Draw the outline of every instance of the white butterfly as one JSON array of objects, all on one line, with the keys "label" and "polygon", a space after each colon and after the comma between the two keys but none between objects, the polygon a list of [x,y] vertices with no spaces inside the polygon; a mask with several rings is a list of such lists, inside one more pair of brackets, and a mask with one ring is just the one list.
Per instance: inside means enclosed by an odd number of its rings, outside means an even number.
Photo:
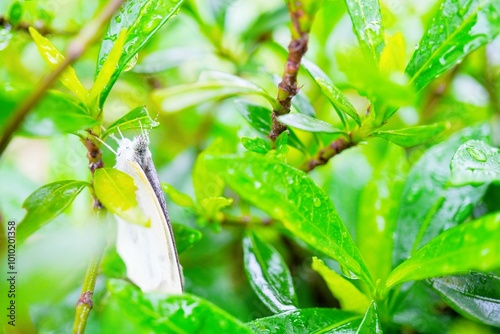
[{"label": "white butterfly", "polygon": [[124,138],[118,140],[119,145],[116,158],[115,168],[126,173],[132,177],[137,187],[136,195],[139,207],[147,214],[151,223],[150,228],[127,222],[118,217],[117,251],[127,266],[127,277],[145,292],[161,292],[175,294],[181,294],[183,290],[182,276],[169,216],[164,197],[148,146],[149,140],[147,133],[142,133],[131,140]]}]

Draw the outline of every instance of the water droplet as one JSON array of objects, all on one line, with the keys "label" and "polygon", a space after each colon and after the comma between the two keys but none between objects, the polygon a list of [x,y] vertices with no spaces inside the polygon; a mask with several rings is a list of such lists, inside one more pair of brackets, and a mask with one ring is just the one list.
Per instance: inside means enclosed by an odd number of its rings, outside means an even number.
[{"label": "water droplet", "polygon": [[123,70],[125,72],[129,71],[136,65],[138,58],[138,54],[135,54],[126,65]]},{"label": "water droplet", "polygon": [[467,147],[466,149],[470,156],[474,159],[480,162],[485,162],[487,159],[486,154],[481,150],[474,147]]},{"label": "water droplet", "polygon": [[314,197],[313,200],[313,205],[316,207],[320,207],[322,203],[320,199],[316,197]]},{"label": "water droplet", "polygon": [[342,274],[346,277],[350,279],[359,279],[358,276],[344,266],[341,265],[340,267]]},{"label": "water droplet", "polygon": [[122,19],[120,15],[116,15],[118,16],[115,16],[115,20],[117,23],[121,23]]}]

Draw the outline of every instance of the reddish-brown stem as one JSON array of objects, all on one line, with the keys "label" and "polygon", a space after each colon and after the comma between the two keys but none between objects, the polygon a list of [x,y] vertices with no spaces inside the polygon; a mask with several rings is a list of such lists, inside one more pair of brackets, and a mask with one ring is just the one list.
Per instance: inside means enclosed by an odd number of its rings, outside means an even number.
[{"label": "reddish-brown stem", "polygon": [[286,130],[286,126],[278,121],[277,117],[286,114],[290,112],[292,98],[298,93],[299,89],[297,83],[297,76],[300,66],[301,60],[307,50],[309,35],[309,31],[302,30],[300,23],[305,14],[302,8],[300,1],[295,1],[294,6],[289,5],[289,10],[292,22],[292,40],[288,47],[288,56],[281,82],[279,84],[277,97],[278,107],[274,108],[272,114],[272,126],[269,136],[273,142],[281,133]]},{"label": "reddish-brown stem", "polygon": [[319,151],[311,160],[307,161],[301,166],[301,170],[308,172],[321,165],[325,165],[331,158],[345,150],[356,145],[356,143],[351,140],[344,137],[342,137],[333,141],[327,146]]}]

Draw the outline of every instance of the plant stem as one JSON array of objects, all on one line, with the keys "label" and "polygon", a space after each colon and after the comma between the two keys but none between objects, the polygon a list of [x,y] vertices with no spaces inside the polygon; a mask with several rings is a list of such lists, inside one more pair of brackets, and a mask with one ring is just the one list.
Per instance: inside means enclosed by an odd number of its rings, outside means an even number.
[{"label": "plant stem", "polygon": [[55,82],[63,71],[80,57],[99,36],[101,31],[115,11],[117,10],[124,0],[111,0],[94,21],[85,26],[70,44],[68,47],[66,58],[55,70],[45,77],[42,81],[14,113],[5,126],[4,131],[0,140],[0,156],[8,145],[14,133],[31,110],[39,101],[43,97],[45,93]]},{"label": "plant stem", "polygon": [[350,138],[341,137],[333,141],[327,146],[319,151],[311,160],[305,162],[300,168],[302,170],[308,172],[321,165],[325,165],[331,158],[345,150],[356,145]]},{"label": "plant stem", "polygon": [[312,18],[305,10],[301,1],[288,1],[288,6],[292,24],[291,30],[292,34],[292,40],[288,47],[288,56],[281,82],[279,84],[277,97],[278,107],[273,108],[272,117],[272,126],[269,136],[273,142],[282,132],[286,130],[286,126],[278,121],[277,117],[286,114],[290,112],[292,98],[298,93],[299,89],[297,83],[297,76],[300,66],[301,60],[307,50],[310,29]]},{"label": "plant stem", "polygon": [[77,303],[76,310],[75,319],[73,327],[73,333],[84,333],[88,318],[89,314],[93,307],[93,303],[92,299],[96,281],[98,275],[101,259],[101,255],[92,258],[86,272],[85,278],[83,283],[82,292],[79,299]]}]

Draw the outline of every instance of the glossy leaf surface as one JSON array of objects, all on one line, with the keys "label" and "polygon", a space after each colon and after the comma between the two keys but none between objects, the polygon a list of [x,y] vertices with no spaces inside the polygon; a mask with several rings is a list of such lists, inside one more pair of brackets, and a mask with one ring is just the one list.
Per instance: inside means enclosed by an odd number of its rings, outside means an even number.
[{"label": "glossy leaf surface", "polygon": [[202,233],[199,231],[181,224],[177,224],[173,223],[172,226],[174,234],[176,248],[179,255],[180,254],[185,251],[192,247],[199,241],[200,241],[202,237]]},{"label": "glossy leaf surface", "polygon": [[252,333],[246,326],[226,312],[208,301],[190,294],[172,295],[145,294],[131,284],[124,281],[112,279],[108,281],[107,287],[112,296],[117,302],[122,314],[127,320],[139,325],[141,329],[147,329],[151,332],[158,333],[185,333],[189,334],[204,333]]},{"label": "glossy leaf surface", "polygon": [[273,160],[257,155],[238,156],[232,155],[225,156],[208,156],[207,163],[213,172],[218,174],[235,191],[241,196],[274,218],[283,222],[284,226],[297,237],[301,239],[315,249],[335,259],[369,285],[373,283],[357,248],[327,195],[315,185],[312,179],[305,173],[277,160]]},{"label": "glossy leaf surface", "polygon": [[125,69],[127,65],[152,37],[160,27],[164,24],[172,17],[176,15],[184,0],[141,0],[137,1],[127,0],[114,15],[111,19],[106,33],[101,45],[98,58],[96,73],[97,77],[110,53],[122,29],[126,29],[127,33],[122,53],[115,70],[101,93],[100,100],[101,107],[121,72]]},{"label": "glossy leaf surface", "polygon": [[349,136],[345,132],[339,129],[328,123],[312,117],[303,114],[295,113],[289,113],[278,117],[278,120],[282,123],[288,126],[302,130],[310,132],[336,133],[343,134],[346,136]]},{"label": "glossy leaf surface", "polygon": [[394,130],[383,130],[377,131],[372,134],[373,136],[383,138],[397,145],[404,147],[410,147],[418,145],[423,143],[440,133],[445,129],[445,125],[441,123],[436,124],[423,126],[417,126],[413,127]]},{"label": "glossy leaf surface", "polygon": [[271,147],[268,141],[265,140],[261,138],[254,138],[242,137],[241,140],[242,144],[247,150],[258,153],[262,153],[264,154],[270,151]]},{"label": "glossy leaf surface", "polygon": [[443,0],[438,12],[429,25],[406,69],[417,89],[421,89],[448,69],[462,61],[470,53],[493,39],[500,31],[500,3],[496,0]]},{"label": "glossy leaf surface", "polygon": [[82,181],[66,180],[51,183],[43,186],[31,194],[22,205],[27,211],[26,215],[19,224],[17,231],[17,240],[22,242],[37,230],[60,214],[72,203],[75,198],[89,183]]},{"label": "glossy leaf surface", "polygon": [[479,140],[470,140],[459,147],[451,162],[451,168],[450,183],[455,186],[459,186],[467,184],[479,185],[485,183],[489,183],[493,181],[500,181],[500,153],[498,149],[490,146],[484,142]]},{"label": "glossy leaf surface", "polygon": [[378,334],[382,334],[383,332],[380,321],[379,317],[376,303],[373,301],[368,308],[356,333],[357,334],[371,333]]},{"label": "glossy leaf surface", "polygon": [[481,322],[494,326],[500,327],[500,277],[496,275],[477,272],[472,272],[465,275],[443,277],[429,280],[431,287],[451,306],[458,312]]},{"label": "glossy leaf surface", "polygon": [[308,309],[302,309],[286,312],[272,316],[257,319],[247,324],[255,333],[278,334],[286,332],[299,333],[303,334],[310,333],[355,333],[361,321],[361,317],[356,314],[335,309],[319,308],[312,308]]},{"label": "glossy leaf surface", "polygon": [[353,29],[357,37],[359,43],[371,58],[377,63],[384,46],[384,39],[382,23],[382,16],[378,0],[346,0],[346,3],[351,20],[353,24]]},{"label": "glossy leaf surface", "polygon": [[[394,238],[394,251],[393,260],[396,265],[409,256],[413,250],[437,235],[441,232],[465,221],[471,213],[473,208],[482,198],[486,190],[485,186],[475,187],[471,186],[457,187],[448,187],[448,181],[450,173],[449,165],[453,155],[461,144],[473,138],[486,140],[490,131],[489,126],[483,125],[478,127],[465,129],[451,137],[447,140],[427,150],[411,170],[409,174],[403,190],[401,206],[399,210]],[[416,241],[418,235],[421,241]]]},{"label": "glossy leaf surface", "polygon": [[403,282],[453,274],[473,270],[488,271],[500,267],[500,242],[500,213],[488,215],[469,223],[457,226],[446,231],[433,239],[419,250],[410,258],[393,270],[386,283],[387,288]]},{"label": "glossy leaf surface", "polygon": [[269,309],[275,313],[279,313],[296,309],[297,301],[292,279],[289,269],[281,256],[275,248],[259,239],[254,233],[248,233],[243,239],[243,245],[245,272],[253,289],[260,299]]},{"label": "glossy leaf surface", "polygon": [[141,106],[134,109],[129,112],[111,124],[106,130],[103,135],[103,138],[118,131],[122,131],[130,129],[136,129],[149,131],[152,128],[156,127],[160,124],[151,118],[147,109],[145,106]]}]

